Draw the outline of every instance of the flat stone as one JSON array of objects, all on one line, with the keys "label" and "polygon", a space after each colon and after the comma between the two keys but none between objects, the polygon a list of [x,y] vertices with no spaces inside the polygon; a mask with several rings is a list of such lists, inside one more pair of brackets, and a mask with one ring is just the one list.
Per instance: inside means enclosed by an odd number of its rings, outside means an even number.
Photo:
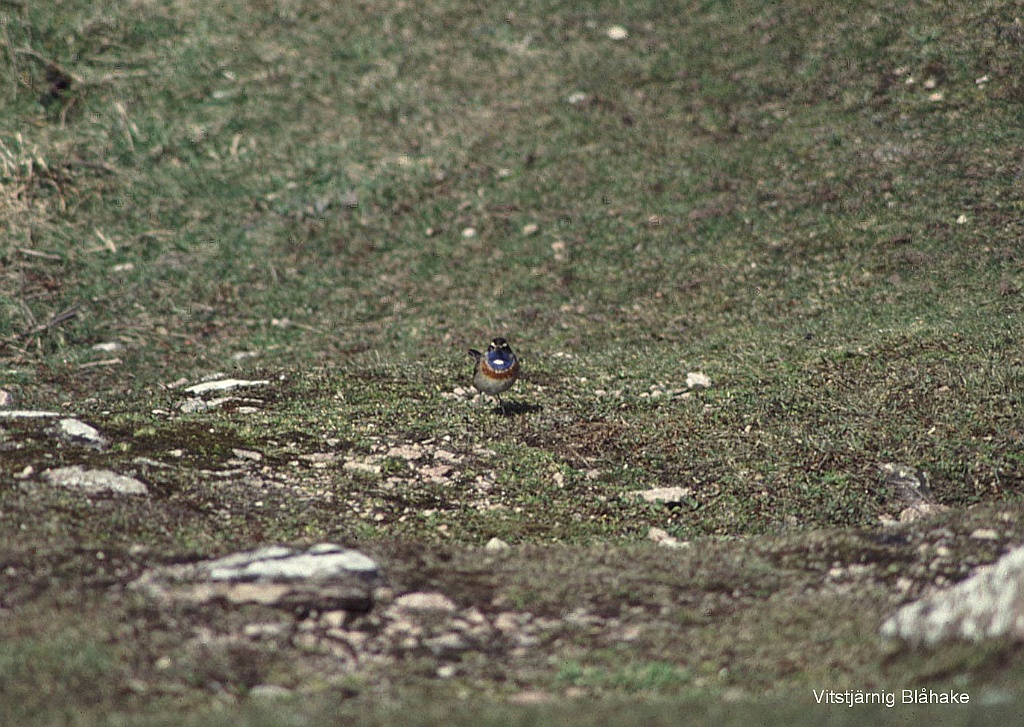
[{"label": "flat stone", "polygon": [[0,418],[54,418],[64,416],[59,412],[55,412],[32,410],[2,410],[0,413]]},{"label": "flat stone", "polygon": [[42,475],[43,479],[51,484],[81,491],[87,494],[111,493],[120,494],[143,495],[149,494],[146,486],[138,480],[105,469],[87,470],[81,466],[76,465],[46,471]]},{"label": "flat stone", "polygon": [[186,388],[183,390],[191,394],[200,395],[208,392],[215,391],[220,392],[240,388],[263,386],[269,385],[270,380],[245,380],[229,378],[203,382]]},{"label": "flat stone", "polygon": [[444,594],[435,592],[414,592],[396,598],[392,605],[393,609],[409,611],[426,611],[453,612],[457,610],[456,604]]},{"label": "flat stone", "polygon": [[902,608],[882,625],[881,634],[888,638],[899,638],[909,642],[930,644],[949,639],[976,641],[988,638],[1010,638],[1024,641],[1024,547],[1018,547],[993,564],[981,568],[967,580]]},{"label": "flat stone", "polygon": [[372,578],[379,575],[377,565],[373,560],[359,552],[331,544],[320,544],[303,553],[279,546],[261,549],[211,561],[206,564],[210,580],[265,581],[328,579],[337,575],[346,576],[352,574]]},{"label": "flat stone", "polygon": [[270,546],[197,563],[156,568],[133,582],[131,586],[161,600],[200,603],[219,601],[235,604],[253,603],[291,610],[367,612],[372,606],[372,591],[381,581],[382,575],[376,563],[363,553],[326,542],[302,551],[282,546]]}]

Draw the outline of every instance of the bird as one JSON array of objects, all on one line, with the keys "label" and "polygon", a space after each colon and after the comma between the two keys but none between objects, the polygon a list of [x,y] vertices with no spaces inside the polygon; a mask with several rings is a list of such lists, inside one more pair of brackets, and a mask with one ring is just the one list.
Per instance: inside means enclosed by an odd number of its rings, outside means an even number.
[{"label": "bird", "polygon": [[505,413],[505,408],[500,398],[500,394],[510,389],[518,377],[521,363],[504,337],[495,337],[490,343],[485,353],[472,349],[468,349],[469,355],[475,359],[475,365],[472,382],[474,387],[484,394],[492,395],[496,398],[503,413]]}]

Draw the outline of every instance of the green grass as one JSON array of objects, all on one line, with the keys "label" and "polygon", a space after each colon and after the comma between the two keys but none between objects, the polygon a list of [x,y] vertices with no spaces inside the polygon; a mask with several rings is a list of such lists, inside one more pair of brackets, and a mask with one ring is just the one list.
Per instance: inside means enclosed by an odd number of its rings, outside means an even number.
[{"label": "green grass", "polygon": [[[412,665],[370,688],[356,676],[354,706],[381,699],[395,709],[357,719],[432,724],[461,693],[499,701],[518,689],[636,701],[667,699],[644,716],[652,724],[687,707],[696,723],[753,715],[763,694],[780,715],[827,680],[837,688],[965,683],[974,692],[1021,694],[1016,648],[891,655],[873,635],[906,578],[916,594],[939,579],[957,580],[1019,540],[1021,340],[1021,104],[1024,100],[1020,3],[911,5],[720,2],[433,4],[301,2],[0,2],[0,386],[18,405],[80,414],[115,441],[109,453],[56,444],[41,421],[0,422],[0,561],[6,564],[0,684],[20,723],[61,723],[64,709],[28,698],[34,684],[63,684],[59,700],[91,725],[110,712],[147,724],[168,700],[183,699],[186,723],[217,725],[217,688],[243,702],[236,724],[282,724],[287,717],[246,712],[245,693],[261,680],[299,685],[316,678],[304,655],[191,654],[180,633],[195,615],[153,614],[110,593],[153,561],[199,558],[274,542],[345,541],[379,554],[408,589],[436,582],[467,599],[498,594],[516,608],[560,616],[581,604],[608,612],[637,607],[664,639],[620,656],[596,643],[580,654],[552,647],[549,661],[480,668],[433,700]],[[508,417],[452,394],[469,383],[467,348],[505,334],[525,362]],[[102,466],[143,477],[155,495],[139,502],[85,501],[37,487],[41,470],[71,464]],[[877,470],[888,461],[924,469],[946,519],[906,526],[902,546],[880,545],[904,505]],[[181,386],[218,371],[271,382],[221,410],[180,414]],[[601,722],[601,712],[549,706],[505,714],[485,702],[466,724]],[[829,600],[828,570],[867,562],[878,570],[846,603]],[[653,525],[694,544],[664,568],[639,544]],[[521,581],[470,550],[495,536],[513,544]],[[681,506],[646,505],[628,493],[665,485],[691,488]],[[331,724],[331,696],[296,700],[316,724]],[[220,477],[239,449],[262,455],[243,478]],[[724,623],[677,605],[686,582]],[[64,590],[83,596],[82,622],[63,627]],[[92,701],[80,677],[94,669],[115,684]],[[814,710],[814,719],[870,723],[871,713]],[[639,546],[649,570],[634,576],[624,554]],[[929,553],[952,537],[955,557],[937,564]],[[183,655],[170,672],[154,668],[163,650]],[[687,372],[708,374],[710,388],[686,390]],[[756,636],[739,648],[721,636],[742,629]],[[968,537],[996,522],[997,542]],[[133,623],[144,637],[126,637],[117,622]],[[609,26],[626,26],[628,39],[610,40]],[[451,558],[467,570],[445,576]]]},{"label": "green grass", "polygon": [[587,666],[571,660],[562,666],[556,678],[560,682],[568,687],[603,690],[619,690],[629,693],[652,693],[690,682],[689,675],[674,664],[659,662],[638,665],[630,664],[618,669]]}]

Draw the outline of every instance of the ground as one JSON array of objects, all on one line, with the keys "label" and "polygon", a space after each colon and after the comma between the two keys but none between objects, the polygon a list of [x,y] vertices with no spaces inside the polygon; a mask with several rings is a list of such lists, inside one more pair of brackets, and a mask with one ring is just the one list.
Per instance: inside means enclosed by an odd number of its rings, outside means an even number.
[{"label": "ground", "polygon": [[[901,605],[960,580],[1021,542],[1021,210],[1022,3],[842,8],[809,3],[518,3],[488,7],[448,0],[425,7],[377,3],[112,0],[47,4],[15,1],[0,4],[0,405],[72,415],[103,433],[104,448],[60,438],[51,419],[0,419],[0,721],[24,724],[284,724],[299,714],[313,724],[750,723],[1004,722],[1023,691],[1020,647],[1011,641],[918,648],[880,638],[879,625]],[[353,662],[316,637],[327,617],[248,606],[157,604],[129,586],[147,570],[274,544],[304,547],[324,541],[357,548],[377,559],[388,579],[384,600],[415,592],[443,592],[458,609],[426,630],[445,638],[460,620],[494,636],[451,658],[380,638],[380,658]],[[502,334],[523,359],[523,377],[502,401],[473,401],[467,352]],[[969,692],[971,707],[859,708],[820,704],[815,691],[924,689]],[[72,465],[110,469],[146,483],[149,496],[87,496],[45,484],[45,471]],[[185,389],[218,374],[260,383],[201,405]],[[674,502],[646,502],[636,491],[682,487]],[[908,492],[890,473],[911,471],[924,490]],[[683,546],[670,549],[649,539],[654,527]]]}]

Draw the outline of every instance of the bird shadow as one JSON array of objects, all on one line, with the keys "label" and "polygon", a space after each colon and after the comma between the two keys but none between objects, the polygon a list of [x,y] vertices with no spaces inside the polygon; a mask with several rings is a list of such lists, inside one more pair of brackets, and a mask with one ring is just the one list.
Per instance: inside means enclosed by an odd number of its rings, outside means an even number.
[{"label": "bird shadow", "polygon": [[509,401],[494,407],[493,411],[498,414],[508,417],[517,416],[538,412],[544,410],[541,405]]}]

